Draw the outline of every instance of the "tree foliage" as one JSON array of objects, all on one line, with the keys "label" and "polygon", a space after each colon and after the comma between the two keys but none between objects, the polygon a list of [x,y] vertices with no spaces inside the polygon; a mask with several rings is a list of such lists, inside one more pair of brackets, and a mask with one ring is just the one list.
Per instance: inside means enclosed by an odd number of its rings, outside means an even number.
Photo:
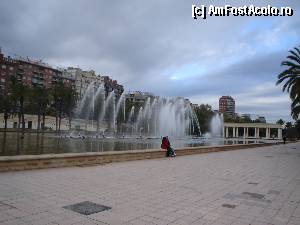
[{"label": "tree foliage", "polygon": [[211,106],[207,104],[202,104],[197,107],[194,108],[195,113],[197,117],[200,127],[201,133],[203,134],[209,131],[209,125],[211,120],[214,113]]},{"label": "tree foliage", "polygon": [[18,126],[22,125],[22,129],[26,128],[25,127],[24,114],[34,114],[38,116],[38,129],[45,128],[40,126],[41,118],[43,126],[45,123],[45,115],[55,115],[57,119],[57,128],[59,131],[60,125],[60,121],[62,117],[68,117],[71,122],[72,113],[76,103],[77,97],[75,90],[71,87],[64,85],[61,81],[55,84],[52,89],[47,89],[42,86],[27,86],[22,83],[22,81],[15,76],[11,76],[9,90],[9,94],[4,91],[0,92],[0,113],[4,113],[5,127],[6,129],[7,125],[7,119],[11,116],[17,114],[19,118]]},{"label": "tree foliage", "polygon": [[282,125],[286,122],[284,121],[281,119],[280,119],[275,123],[278,124]]},{"label": "tree foliage", "polygon": [[300,50],[298,46],[298,48],[296,47],[292,50],[289,51],[290,55],[287,56],[285,61],[282,62],[281,65],[286,67],[286,69],[278,75],[277,85],[283,83],[282,91],[285,92],[289,93],[291,101],[292,101],[291,106],[291,115],[296,121],[298,117],[300,112]]}]

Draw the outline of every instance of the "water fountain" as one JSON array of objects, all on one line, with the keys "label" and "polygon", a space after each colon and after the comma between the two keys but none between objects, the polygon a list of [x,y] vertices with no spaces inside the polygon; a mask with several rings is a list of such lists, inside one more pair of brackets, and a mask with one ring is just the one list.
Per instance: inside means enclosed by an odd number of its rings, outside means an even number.
[{"label": "water fountain", "polygon": [[223,127],[223,114],[215,113],[211,120],[210,125],[210,135],[213,137],[222,137]]},{"label": "water fountain", "polygon": [[[58,135],[53,133],[45,134],[42,139],[44,144],[38,146],[36,154],[60,153],[73,152],[117,151],[126,150],[153,149],[159,149],[161,145],[161,136],[170,136],[171,143],[174,148],[193,147],[207,145],[220,145],[237,143],[241,144],[241,140],[227,140],[222,138],[223,124],[223,116],[217,113],[213,117],[211,121],[210,133],[204,136],[208,138],[191,137],[191,135],[199,134],[200,129],[197,117],[189,102],[182,98],[167,98],[153,97],[147,98],[143,104],[134,104],[130,102],[126,102],[125,94],[119,96],[113,92],[107,93],[103,85],[98,85],[91,83],[74,110],[75,117],[72,122],[78,125],[69,135],[63,133]],[[12,133],[8,135],[11,140],[9,145],[2,143],[3,148],[8,149],[8,153],[3,152],[2,154],[32,154],[31,144],[26,145],[19,150],[18,146],[13,142],[20,139]],[[32,142],[31,135],[35,135],[31,132],[24,138],[28,142]],[[251,141],[246,142],[243,139],[242,144],[251,143]],[[127,104],[128,109],[124,108]],[[39,149],[43,149],[42,153]]]},{"label": "water fountain", "polygon": [[[132,107],[126,116],[125,104],[126,100],[124,92],[119,98],[113,91],[108,93],[106,97],[104,86],[102,85],[98,86],[92,81],[88,86],[83,96],[79,102],[75,110],[75,120],[80,121],[86,121],[86,130],[95,131],[102,134],[105,130],[109,130],[112,133],[116,134],[117,132],[129,135],[153,137],[169,136],[178,137],[183,137],[200,132],[199,124],[195,114],[189,103],[182,98],[170,98],[148,97],[143,105],[138,108]],[[93,124],[98,124],[96,129]],[[117,126],[118,124],[122,124],[122,126]]]},{"label": "water fountain", "polygon": [[180,137],[185,137],[195,133],[189,128],[193,127],[197,127],[198,133],[200,130],[199,124],[194,112],[191,107],[189,103],[182,98],[164,99],[166,98],[148,98],[143,106],[139,108],[136,118],[132,119],[132,113],[130,113],[130,120],[127,121],[127,126],[134,126],[135,133],[138,135],[143,135],[149,137],[159,137],[169,135],[167,136]]}]

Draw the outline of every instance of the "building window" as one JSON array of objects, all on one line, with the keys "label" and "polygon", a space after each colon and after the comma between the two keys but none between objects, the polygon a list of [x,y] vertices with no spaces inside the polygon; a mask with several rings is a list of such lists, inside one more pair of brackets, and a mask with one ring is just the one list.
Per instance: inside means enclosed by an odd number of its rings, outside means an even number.
[{"label": "building window", "polygon": [[9,70],[12,71],[13,69],[13,67],[9,67]]},{"label": "building window", "polygon": [[2,69],[6,69],[6,65],[2,65]]},{"label": "building window", "polygon": [[4,83],[5,83],[5,79],[3,78],[1,78],[1,82]]}]

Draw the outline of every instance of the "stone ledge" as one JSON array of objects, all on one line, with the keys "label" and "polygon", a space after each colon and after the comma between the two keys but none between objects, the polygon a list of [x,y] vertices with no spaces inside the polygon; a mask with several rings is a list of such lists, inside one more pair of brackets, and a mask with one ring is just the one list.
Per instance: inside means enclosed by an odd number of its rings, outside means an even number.
[{"label": "stone ledge", "polygon": [[[52,168],[59,167],[80,166],[84,166],[117,162],[137,160],[150,159],[161,158],[165,157],[165,152],[160,149],[153,149],[151,150],[142,150],[120,151],[96,152],[74,153],[55,154],[35,155],[9,156],[4,156],[0,157],[0,172],[7,171],[29,170],[34,169]],[[195,154],[207,153],[242,149],[260,147],[272,145],[276,143],[265,143],[261,144],[246,144],[214,146],[207,146],[191,147],[176,149],[177,156],[181,156]]]}]

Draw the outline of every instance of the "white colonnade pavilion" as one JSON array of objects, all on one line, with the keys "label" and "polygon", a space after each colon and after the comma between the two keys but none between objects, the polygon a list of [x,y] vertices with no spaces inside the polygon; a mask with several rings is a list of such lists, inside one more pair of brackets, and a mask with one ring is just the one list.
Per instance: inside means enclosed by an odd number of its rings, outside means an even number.
[{"label": "white colonnade pavilion", "polygon": [[273,139],[282,139],[282,126],[278,124],[260,123],[224,123],[223,132],[223,137],[228,138],[254,138]]}]

